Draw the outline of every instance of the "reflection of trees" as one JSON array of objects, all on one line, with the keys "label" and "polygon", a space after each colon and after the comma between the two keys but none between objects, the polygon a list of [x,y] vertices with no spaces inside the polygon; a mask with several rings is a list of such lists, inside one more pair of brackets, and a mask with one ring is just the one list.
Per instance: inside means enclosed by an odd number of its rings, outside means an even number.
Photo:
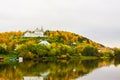
[{"label": "reflection of trees", "polygon": [[0,69],[3,69],[0,71],[0,80],[9,80],[7,79],[12,80],[17,80],[15,79],[20,80],[22,80],[19,78],[21,78],[20,74],[16,71],[18,70],[15,70],[15,67],[16,63],[11,63],[13,64],[7,63],[3,63],[5,64],[0,64],[0,68],[1,67]]},{"label": "reflection of trees", "polygon": [[98,60],[86,60],[82,61],[83,66],[87,69],[93,69],[97,67],[98,65]]},{"label": "reflection of trees", "polygon": [[115,67],[116,66],[120,65],[120,58],[116,57],[115,60],[114,65],[115,63]]},{"label": "reflection of trees", "polygon": [[[76,78],[82,76],[80,77],[84,76],[84,75],[89,73],[95,69],[101,66],[98,65],[104,63],[105,63],[105,60],[93,60],[79,61],[75,60],[77,61],[65,61],[61,62],[63,61],[49,62],[32,62],[34,61],[28,62],[28,61],[21,63],[9,64],[5,63],[7,64],[1,64],[0,67],[0,79],[5,79],[16,80],[14,79],[19,80],[23,80],[23,76],[40,76],[43,74],[41,73],[49,72],[49,75],[47,76],[47,80],[67,80]],[[106,63],[108,65],[110,65],[111,61],[109,63],[109,60],[106,60]]]}]

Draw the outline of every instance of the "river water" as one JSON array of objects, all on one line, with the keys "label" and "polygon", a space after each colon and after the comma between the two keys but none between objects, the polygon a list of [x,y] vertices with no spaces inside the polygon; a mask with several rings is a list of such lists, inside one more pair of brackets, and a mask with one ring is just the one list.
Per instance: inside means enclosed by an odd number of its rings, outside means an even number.
[{"label": "river water", "polygon": [[72,60],[68,61],[64,60],[56,61],[31,61],[17,62],[0,62],[0,80],[120,80],[120,64],[119,66],[120,61],[112,60],[109,59],[105,60]]}]

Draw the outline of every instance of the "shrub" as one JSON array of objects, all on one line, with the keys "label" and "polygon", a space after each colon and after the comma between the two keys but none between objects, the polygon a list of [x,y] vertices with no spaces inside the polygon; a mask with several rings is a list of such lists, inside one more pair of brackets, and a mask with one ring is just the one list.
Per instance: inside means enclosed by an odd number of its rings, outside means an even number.
[{"label": "shrub", "polygon": [[96,47],[91,46],[87,45],[88,46],[85,46],[82,52],[82,55],[85,56],[97,56],[98,55],[98,51]]},{"label": "shrub", "polygon": [[7,53],[5,49],[5,47],[4,49],[1,45],[0,47],[0,54],[6,54]]}]

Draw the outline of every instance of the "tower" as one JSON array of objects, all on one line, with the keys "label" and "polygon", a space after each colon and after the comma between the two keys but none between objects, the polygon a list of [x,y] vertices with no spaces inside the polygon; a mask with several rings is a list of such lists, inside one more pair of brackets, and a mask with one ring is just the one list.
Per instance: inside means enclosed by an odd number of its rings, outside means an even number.
[{"label": "tower", "polygon": [[41,28],[41,32],[44,32],[44,30],[42,26]]}]

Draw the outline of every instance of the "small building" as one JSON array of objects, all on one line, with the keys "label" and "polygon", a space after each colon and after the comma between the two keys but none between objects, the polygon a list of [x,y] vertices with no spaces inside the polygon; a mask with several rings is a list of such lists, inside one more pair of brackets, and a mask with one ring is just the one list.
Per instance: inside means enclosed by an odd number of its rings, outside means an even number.
[{"label": "small building", "polygon": [[50,43],[49,42],[44,40],[45,41],[42,41],[38,44],[50,45]]},{"label": "small building", "polygon": [[19,59],[19,62],[23,62],[23,57],[19,57],[18,61]]},{"label": "small building", "polygon": [[73,42],[72,45],[77,45],[77,43],[75,42]]}]

